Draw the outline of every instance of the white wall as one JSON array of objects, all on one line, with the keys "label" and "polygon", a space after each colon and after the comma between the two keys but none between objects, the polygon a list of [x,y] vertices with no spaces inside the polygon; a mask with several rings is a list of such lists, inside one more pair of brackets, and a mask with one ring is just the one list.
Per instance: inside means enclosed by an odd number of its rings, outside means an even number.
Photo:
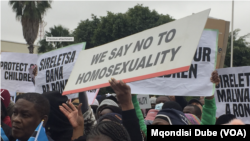
[{"label": "white wall", "polygon": [[[29,53],[28,46],[27,44],[14,42],[13,41],[9,41],[1,40],[1,52],[10,52],[25,53]],[[38,47],[39,46],[34,46],[34,54],[37,54],[38,50],[37,51]]]}]

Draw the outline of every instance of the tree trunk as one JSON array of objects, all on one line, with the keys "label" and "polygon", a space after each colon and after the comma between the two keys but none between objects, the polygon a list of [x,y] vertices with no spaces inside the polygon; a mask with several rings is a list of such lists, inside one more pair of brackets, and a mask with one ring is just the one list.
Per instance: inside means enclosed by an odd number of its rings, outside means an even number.
[{"label": "tree trunk", "polygon": [[34,53],[34,46],[33,45],[29,45],[28,50],[29,48],[29,53],[32,54]]}]

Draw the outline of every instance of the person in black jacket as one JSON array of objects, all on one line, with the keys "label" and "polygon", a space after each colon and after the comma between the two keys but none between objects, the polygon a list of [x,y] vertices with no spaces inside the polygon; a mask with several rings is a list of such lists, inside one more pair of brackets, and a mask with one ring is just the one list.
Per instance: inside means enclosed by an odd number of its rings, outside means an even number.
[{"label": "person in black jacket", "polygon": [[127,130],[130,136],[131,140],[132,141],[140,141],[144,140],[143,135],[143,134],[140,129],[139,120],[137,117],[132,100],[131,90],[130,86],[129,86],[122,81],[118,81],[113,78],[109,81],[109,82],[112,88],[115,92],[120,105],[122,109],[122,119],[123,125]]}]

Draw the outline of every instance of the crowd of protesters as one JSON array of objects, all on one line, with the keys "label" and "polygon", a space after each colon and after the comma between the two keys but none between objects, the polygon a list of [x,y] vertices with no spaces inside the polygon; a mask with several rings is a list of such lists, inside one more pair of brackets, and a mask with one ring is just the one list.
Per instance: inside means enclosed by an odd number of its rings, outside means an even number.
[{"label": "crowd of protesters", "polygon": [[[150,100],[152,108],[150,109],[140,109],[139,103],[137,100],[137,95],[133,95],[129,86],[122,81],[112,78],[109,82],[116,95],[117,96],[111,96],[98,100],[96,99],[92,105],[88,105],[88,99],[85,92],[79,93],[79,97],[71,101],[67,97],[56,91],[53,91],[41,94],[33,93],[27,93],[17,96],[15,102],[11,101],[9,91],[1,88],[1,141],[28,141],[33,135],[41,120],[46,133],[45,135],[48,141],[143,141],[147,140],[147,125],[232,125],[245,125],[242,121],[238,120],[234,115],[226,114],[216,118],[216,105],[214,95],[207,97],[202,97],[199,99],[193,99],[188,101],[182,96],[167,96],[151,97]],[[221,81],[220,80],[217,71],[213,71],[211,78],[211,82],[217,84]]]}]

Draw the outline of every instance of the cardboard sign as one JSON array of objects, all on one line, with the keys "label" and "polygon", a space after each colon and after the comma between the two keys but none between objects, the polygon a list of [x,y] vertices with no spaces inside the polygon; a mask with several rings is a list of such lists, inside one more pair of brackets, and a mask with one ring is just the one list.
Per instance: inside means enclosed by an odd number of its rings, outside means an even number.
[{"label": "cardboard sign", "polygon": [[59,91],[61,94],[64,89],[71,73],[74,65],[81,50],[85,49],[85,44],[87,43],[78,43],[80,44],[76,44],[65,47],[55,50],[42,54],[38,54],[37,67],[38,74],[35,78],[36,82],[36,92],[42,93],[50,91]]},{"label": "cardboard sign", "polygon": [[137,99],[139,103],[141,109],[146,109],[151,108],[151,105],[149,95],[137,95]]},{"label": "cardboard sign", "polygon": [[226,54],[228,40],[229,32],[229,28],[230,22],[226,21],[220,19],[208,18],[207,22],[205,26],[205,28],[211,29],[215,29],[219,30],[218,44],[218,48],[216,68],[223,68],[224,66],[224,62]]},{"label": "cardboard sign", "polygon": [[244,67],[238,67],[228,68],[218,69],[218,73],[221,81],[219,85],[216,86],[216,92],[215,97],[217,109],[216,116],[218,117],[224,114],[232,114],[236,116],[236,118],[242,120],[245,124],[250,124],[250,66],[246,66]]},{"label": "cardboard sign", "polygon": [[36,64],[37,58],[37,54],[16,53],[8,52],[2,52],[1,55],[1,88],[6,89],[9,91],[20,92],[35,92],[35,87],[34,78],[33,80],[29,73],[29,69]]},{"label": "cardboard sign", "polygon": [[210,9],[199,13],[150,29],[144,31],[98,47],[87,50],[81,51],[67,84],[64,90],[63,95],[109,86],[108,81],[113,77],[118,80],[122,80],[126,83],[155,77],[175,73],[189,70],[189,68],[206,22],[210,11]]},{"label": "cardboard sign", "polygon": [[189,71],[167,75],[159,77],[128,83],[131,88],[131,93],[142,94],[153,94],[160,95],[193,96],[210,96],[213,94],[214,86],[210,81],[211,74],[216,68],[217,47],[218,43],[217,44],[218,38],[218,30],[205,29],[202,34],[195,54],[191,65]]}]

